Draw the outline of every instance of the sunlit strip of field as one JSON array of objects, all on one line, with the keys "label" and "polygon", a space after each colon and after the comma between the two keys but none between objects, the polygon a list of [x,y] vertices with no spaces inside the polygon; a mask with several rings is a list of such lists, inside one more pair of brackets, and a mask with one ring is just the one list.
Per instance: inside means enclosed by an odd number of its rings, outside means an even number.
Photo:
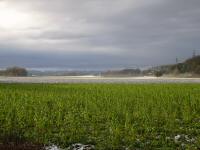
[{"label": "sunlit strip of field", "polygon": [[0,143],[26,141],[26,142],[44,144],[55,144],[63,147],[67,147],[74,143],[92,144],[98,149],[103,149],[107,150],[112,149],[154,149],[158,148],[165,149],[179,149],[183,148],[188,149],[200,149],[200,84],[0,84]]},{"label": "sunlit strip of field", "polygon": [[166,77],[158,77],[160,78],[154,77],[109,77],[91,76],[41,76],[37,77],[0,77],[0,83],[200,83],[200,78],[184,78]]}]

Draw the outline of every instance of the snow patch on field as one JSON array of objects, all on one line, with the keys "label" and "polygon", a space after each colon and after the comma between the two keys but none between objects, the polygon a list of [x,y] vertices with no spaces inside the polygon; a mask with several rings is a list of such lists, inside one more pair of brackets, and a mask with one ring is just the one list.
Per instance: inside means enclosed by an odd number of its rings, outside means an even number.
[{"label": "snow patch on field", "polygon": [[49,146],[44,149],[47,150],[95,150],[95,147],[92,145],[86,145],[79,143],[75,143],[77,144],[73,144],[67,148],[66,149],[62,149],[55,145]]}]

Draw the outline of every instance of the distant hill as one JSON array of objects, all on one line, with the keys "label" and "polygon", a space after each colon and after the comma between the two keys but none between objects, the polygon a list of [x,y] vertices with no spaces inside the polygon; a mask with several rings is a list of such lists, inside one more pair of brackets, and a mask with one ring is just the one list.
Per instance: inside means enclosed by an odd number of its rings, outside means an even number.
[{"label": "distant hill", "polygon": [[152,72],[153,70],[154,74],[159,73],[160,76],[164,74],[170,74],[174,75],[187,74],[187,73],[191,75],[200,75],[200,56],[195,56],[195,57],[187,59],[187,60],[181,63],[174,64],[170,65],[166,65],[155,67],[150,69],[149,72],[151,71]]},{"label": "distant hill", "polygon": [[142,73],[140,69],[125,69],[121,70],[112,70],[104,72],[100,75],[104,76],[141,76]]},{"label": "distant hill", "polygon": [[14,67],[8,68],[5,70],[0,70],[0,76],[79,76],[90,75],[99,76],[99,75],[107,77],[128,77],[149,76],[155,76],[159,77],[165,75],[163,76],[168,76],[175,77],[173,76],[182,77],[200,77],[200,55],[188,59],[183,62],[175,64],[158,66],[144,70],[140,70],[139,68],[131,69],[111,70],[100,72],[102,71],[40,71],[28,70],[28,71],[24,68],[18,67]]},{"label": "distant hill", "polygon": [[102,73],[102,76],[116,76],[120,77],[137,76],[155,76],[159,77],[164,75],[166,76],[170,76],[189,77],[195,77],[195,76],[199,77],[200,75],[200,56],[196,56],[192,58],[190,58],[188,59],[183,62],[175,64],[168,65],[164,65],[151,68],[142,71],[139,69],[131,69],[113,70],[107,71]]},{"label": "distant hill", "polygon": [[196,57],[186,60],[185,63],[187,65],[188,69],[187,71],[193,72],[197,74],[200,74],[200,56],[196,56]]}]

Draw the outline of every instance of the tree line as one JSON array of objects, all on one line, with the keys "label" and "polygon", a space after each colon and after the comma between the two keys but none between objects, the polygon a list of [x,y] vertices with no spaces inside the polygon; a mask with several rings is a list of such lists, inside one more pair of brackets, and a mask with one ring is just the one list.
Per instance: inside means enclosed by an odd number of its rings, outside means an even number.
[{"label": "tree line", "polygon": [[19,67],[10,67],[4,70],[0,70],[0,74],[1,76],[5,76],[20,77],[20,76],[23,77],[28,76],[28,72],[25,68]]}]

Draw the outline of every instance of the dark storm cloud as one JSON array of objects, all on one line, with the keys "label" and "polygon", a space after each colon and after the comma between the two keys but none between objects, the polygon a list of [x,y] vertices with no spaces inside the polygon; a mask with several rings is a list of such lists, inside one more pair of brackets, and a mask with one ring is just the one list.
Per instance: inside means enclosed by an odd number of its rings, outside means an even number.
[{"label": "dark storm cloud", "polygon": [[[27,59],[31,56],[37,57],[36,61],[30,58],[28,62],[35,66],[51,64],[55,66],[71,62],[78,65],[83,64],[95,64],[99,66],[124,64],[125,66],[173,63],[176,57],[185,58],[191,56],[194,49],[200,49],[200,16],[200,0],[152,0],[148,1],[144,0],[100,0],[87,0],[83,1],[79,0],[75,1],[71,0],[59,0],[55,1],[51,0],[17,0],[19,1],[6,0],[7,5],[21,11],[32,15],[36,18],[32,26],[22,29],[5,30],[0,28],[0,58],[5,57],[1,64],[6,64],[5,54],[7,58],[12,55],[13,60],[16,59],[15,63],[20,62],[26,65]],[[73,59],[67,62],[68,58],[73,58]],[[53,61],[52,56],[57,61]],[[0,1],[1,3],[6,1]]]}]

